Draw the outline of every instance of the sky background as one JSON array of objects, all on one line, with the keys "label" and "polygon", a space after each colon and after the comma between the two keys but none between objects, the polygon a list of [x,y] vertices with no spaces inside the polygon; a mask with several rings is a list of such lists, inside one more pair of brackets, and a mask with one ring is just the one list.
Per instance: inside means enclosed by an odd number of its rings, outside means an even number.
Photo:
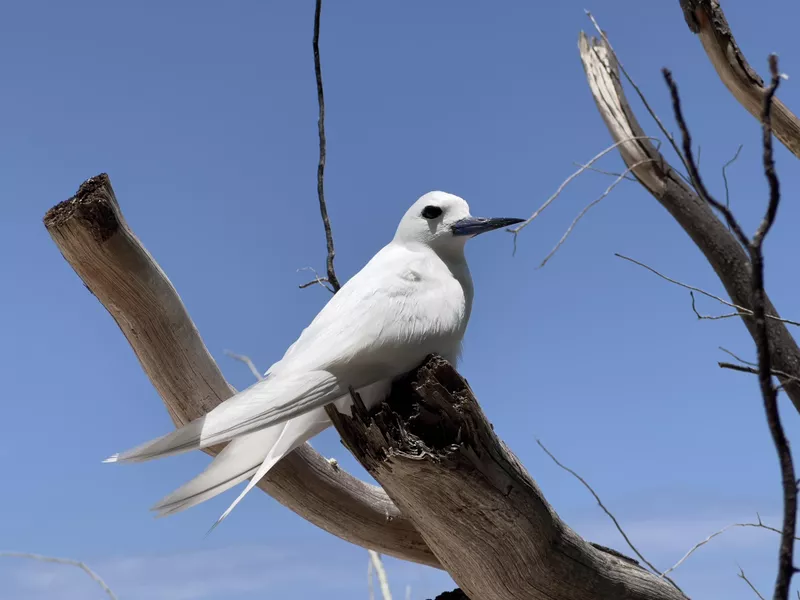
[{"label": "sky background", "polygon": [[[0,10],[0,273],[0,365],[4,382],[0,442],[0,548],[78,558],[96,569],[123,600],[210,600],[262,598],[366,598],[367,551],[331,537],[257,490],[206,540],[206,531],[235,495],[235,490],[170,519],[153,520],[149,506],[203,469],[210,459],[200,452],[141,465],[103,465],[102,458],[171,430],[166,411],[117,326],[64,261],[40,222],[47,209],[74,193],[84,179],[108,171],[127,221],[169,276],[226,376],[239,389],[252,382],[248,369],[224,355],[225,348],[250,355],[263,371],[278,358],[329,298],[322,288],[297,289],[308,277],[300,267],[324,268],[324,241],[316,200],[317,110],[311,46],[313,1],[291,2],[5,2]],[[536,437],[592,484],[641,550],[662,570],[677,561],[693,544],[728,523],[755,520],[780,524],[779,472],[754,376],[717,369],[721,345],[752,359],[753,345],[740,321],[697,321],[690,308],[688,293],[612,255],[620,252],[713,293],[725,292],[679,225],[637,183],[625,182],[588,214],[546,268],[536,268],[578,212],[613,181],[608,176],[585,172],[520,236],[515,257],[509,233],[484,235],[467,246],[477,294],[460,367],[497,431],[523,462],[561,517],[586,538],[631,553],[585,489],[537,448]],[[729,172],[732,205],[749,232],[755,230],[768,194],[760,167],[759,124],[727,93],[685,22],[677,2],[494,3],[440,2],[326,2],[321,43],[327,108],[328,160],[326,188],[341,280],[349,278],[390,238],[407,207],[425,192],[438,189],[462,195],[478,216],[529,216],[575,168],[611,143],[585,81],[577,50],[578,31],[592,28],[582,9],[592,9],[626,65],[669,128],[675,129],[660,68],[669,65],[679,84],[708,185],[722,196],[721,165],[744,143],[740,159]],[[740,566],[764,595],[772,595],[778,537],[771,532],[739,529],[713,540],[674,574],[690,597],[748,599],[754,596],[737,575]],[[756,69],[765,74],[767,53],[781,52],[781,68],[791,76],[778,95],[791,107],[800,108],[800,57],[793,42],[800,9],[795,1],[724,2],[736,38]],[[796,272],[799,176],[796,160],[778,143],[775,154],[784,192],[778,221],[766,244],[768,292],[784,317],[800,317]],[[0,597],[20,600],[104,598],[102,591],[76,568],[0,558]],[[397,598],[410,584],[413,600],[423,600],[455,586],[443,572],[387,558],[386,565]],[[313,441],[316,448],[361,476],[365,475],[330,430]],[[782,411],[791,440],[800,440],[798,415],[783,396]],[[658,134],[631,92],[628,96],[649,134]],[[720,315],[726,309],[702,298],[700,311]],[[620,156],[610,152],[600,166],[620,170]]]}]

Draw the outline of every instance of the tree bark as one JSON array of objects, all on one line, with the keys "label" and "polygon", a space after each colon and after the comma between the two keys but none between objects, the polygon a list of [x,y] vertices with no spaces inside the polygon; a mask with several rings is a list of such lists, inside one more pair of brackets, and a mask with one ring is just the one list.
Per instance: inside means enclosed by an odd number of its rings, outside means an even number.
[{"label": "tree bark", "polygon": [[[751,268],[749,259],[745,251],[733,235],[705,202],[687,185],[648,139],[632,139],[646,136],[622,91],[615,57],[604,41],[588,37],[582,32],[579,39],[579,48],[588,83],[599,111],[615,142],[627,140],[619,145],[620,154],[627,166],[640,165],[631,170],[639,181],[672,216],[680,225],[704,255],[728,293],[733,303],[751,310]],[[767,319],[772,363],[775,369],[796,377],[800,377],[800,349],[785,324],[774,319]],[[785,377],[778,377],[796,409],[800,412],[800,384]],[[756,332],[754,318],[743,315],[742,320],[755,342]],[[779,318],[778,312],[765,295],[766,313]]]},{"label": "tree bark", "polygon": [[[709,59],[723,83],[742,106],[760,122],[766,88],[762,79],[749,64],[738,46],[718,0],[679,0],[686,22],[692,32],[698,36]],[[775,135],[794,155],[800,158],[800,119],[779,99],[774,97],[772,109],[772,128]]]},{"label": "tree bark", "polygon": [[[83,183],[75,196],[53,207],[44,217],[45,226],[64,257],[91,291],[110,313],[131,345],[145,372],[158,392],[176,427],[201,416],[235,393],[209,353],[173,285],[125,222],[107,175],[102,174]],[[414,527],[379,487],[366,484],[331,464],[307,444],[282,459],[257,486],[307,520],[334,535],[355,544],[406,560],[441,568],[438,561]],[[221,450],[221,446],[205,450],[212,456]]]},{"label": "tree bark", "polygon": [[380,484],[417,529],[465,595],[474,600],[640,600],[644,599],[685,600],[685,596],[668,582],[639,566],[636,562],[590,544],[564,524],[517,459],[495,435],[466,381],[442,357],[432,356],[422,366],[396,383],[388,400],[372,418],[354,408],[352,416],[333,413],[334,422],[346,446]]}]

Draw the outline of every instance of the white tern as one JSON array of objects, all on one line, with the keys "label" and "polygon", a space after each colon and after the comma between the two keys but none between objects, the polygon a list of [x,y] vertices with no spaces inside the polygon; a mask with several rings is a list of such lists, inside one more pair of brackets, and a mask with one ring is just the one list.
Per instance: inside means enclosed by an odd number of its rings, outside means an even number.
[{"label": "white tern", "polygon": [[331,425],[324,408],[329,402],[348,415],[352,403],[350,386],[359,393],[368,409],[374,407],[387,396],[393,379],[419,366],[428,354],[437,353],[453,364],[458,360],[472,305],[473,285],[464,252],[466,240],[482,233],[518,223],[523,219],[471,217],[468,205],[461,197],[435,190],[419,198],[404,215],[391,242],[384,247],[333,296],[280,360],[271,366],[263,379],[225,401],[205,415],[164,436],[107,459],[106,462],[133,462],[153,459],[230,441],[203,472],[152,507],[162,516],[175,513],[214,497],[250,477],[250,483],[218,520],[216,526],[281,458]]}]

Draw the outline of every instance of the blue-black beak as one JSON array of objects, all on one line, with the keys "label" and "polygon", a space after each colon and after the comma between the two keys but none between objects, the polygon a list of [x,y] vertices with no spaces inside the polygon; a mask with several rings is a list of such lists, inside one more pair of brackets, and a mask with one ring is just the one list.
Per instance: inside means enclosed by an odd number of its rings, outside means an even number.
[{"label": "blue-black beak", "polygon": [[473,236],[490,231],[520,223],[525,221],[525,219],[511,218],[490,218],[468,217],[455,222],[451,227],[454,236]]}]

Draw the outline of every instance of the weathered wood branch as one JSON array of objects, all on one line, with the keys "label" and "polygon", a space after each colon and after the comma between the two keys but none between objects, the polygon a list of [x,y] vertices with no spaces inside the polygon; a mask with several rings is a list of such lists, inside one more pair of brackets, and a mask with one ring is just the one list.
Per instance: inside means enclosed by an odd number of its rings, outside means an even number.
[{"label": "weathered wood branch", "polygon": [[417,529],[464,593],[474,600],[635,600],[685,600],[685,596],[665,580],[616,553],[604,551],[587,542],[563,523],[524,468],[493,432],[466,381],[443,358],[433,356],[418,369],[396,383],[389,398],[370,419],[354,408],[352,417],[336,413],[333,420],[346,446],[380,484]]},{"label": "weathered wood branch", "polygon": [[[107,175],[102,174],[83,183],[75,196],[50,209],[44,217],[45,226],[64,257],[91,291],[112,315],[135,352],[145,372],[160,395],[176,427],[202,416],[234,393],[207,349],[173,285],[125,222]],[[441,568],[437,560],[410,521],[403,516],[381,488],[364,483],[331,464],[306,444],[286,457],[258,484],[261,489],[310,522],[347,541],[396,557]],[[217,446],[206,451],[213,456],[222,448]]]},{"label": "weathered wood branch", "polygon": [[[697,34],[708,57],[721,80],[738,102],[760,122],[765,94],[767,90],[763,80],[749,64],[739,47],[735,39],[718,0],[679,0],[686,22],[692,32]],[[772,126],[774,134],[794,155],[800,158],[800,120],[779,98],[774,98],[772,110]]]},{"label": "weathered wood branch", "polygon": [[[579,48],[588,83],[599,111],[614,141],[624,141],[619,146],[621,156],[628,166],[637,165],[632,171],[640,182],[676,220],[700,250],[714,270],[734,304],[752,311],[752,290],[750,261],[744,249],[705,201],[692,190],[646,137],[627,101],[621,86],[615,57],[603,40],[588,37],[582,32],[579,39]],[[800,349],[784,323],[770,318],[767,324],[770,342],[770,354],[774,368],[791,376],[779,378],[796,409],[800,412],[800,386],[794,378],[800,377]],[[755,322],[750,314],[741,314],[741,318],[755,342],[757,334]],[[765,309],[768,314],[780,317],[769,298],[765,296]]]}]

